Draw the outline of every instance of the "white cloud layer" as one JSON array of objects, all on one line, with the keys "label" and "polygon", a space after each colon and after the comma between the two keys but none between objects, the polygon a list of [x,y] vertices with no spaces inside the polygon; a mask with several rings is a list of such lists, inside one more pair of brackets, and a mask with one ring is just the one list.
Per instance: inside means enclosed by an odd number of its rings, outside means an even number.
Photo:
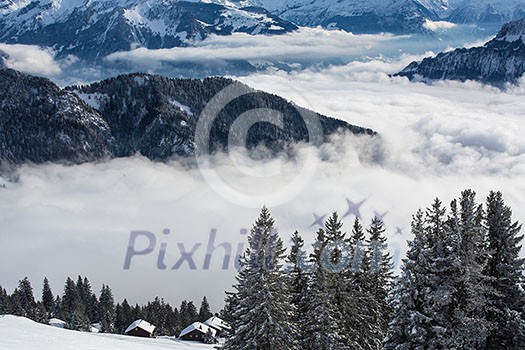
[{"label": "white cloud layer", "polygon": [[14,45],[0,43],[0,49],[8,54],[9,58],[5,61],[6,67],[32,74],[48,76],[52,76],[60,74],[62,71],[60,63],[55,60],[55,54],[52,50],[45,48],[41,48],[37,46],[17,44],[12,44]]},{"label": "white cloud layer", "polygon": [[423,27],[434,32],[439,31],[450,29],[456,27],[456,24],[450,22],[444,21],[432,21],[428,19],[426,19],[424,25],[423,23]]},{"label": "white cloud layer", "polygon": [[378,47],[383,43],[393,44],[393,42],[407,40],[409,36],[399,36],[395,37],[390,34],[372,35],[355,35],[341,31],[329,31],[318,28],[301,28],[300,30],[284,35],[274,36],[266,35],[254,36],[242,33],[236,33],[230,36],[223,36],[213,35],[203,41],[197,42],[191,47],[152,50],[145,48],[137,48],[133,50],[111,54],[106,59],[110,61],[122,61],[138,65],[148,65],[153,67],[163,62],[174,63],[192,62],[204,63],[228,60],[252,60],[289,61],[308,61],[315,60],[319,62],[324,62],[332,60],[348,60]]}]

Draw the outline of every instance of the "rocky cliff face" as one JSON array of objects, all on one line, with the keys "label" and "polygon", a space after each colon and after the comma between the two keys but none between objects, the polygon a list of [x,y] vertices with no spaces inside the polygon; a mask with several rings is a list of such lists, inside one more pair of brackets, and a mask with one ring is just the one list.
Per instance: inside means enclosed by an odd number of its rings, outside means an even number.
[{"label": "rocky cliff face", "polygon": [[[86,86],[61,89],[47,79],[33,77],[11,70],[0,70],[0,159],[16,163],[28,161],[37,162],[55,161],[76,163],[112,157],[125,157],[139,153],[154,160],[166,160],[173,156],[192,157],[195,153],[197,124],[203,110],[217,93],[234,82],[226,78],[190,79],[174,79],[144,74],[123,75]],[[307,112],[319,117],[324,142],[330,134],[341,130],[357,134],[376,135],[372,130],[354,126],[342,121],[316,114],[296,106],[277,96],[254,90],[244,86],[244,94],[221,107],[216,119],[209,131],[210,151],[227,150],[230,133],[234,121],[246,111],[268,109],[283,113],[283,124],[279,127],[269,123],[256,123],[250,128],[244,141],[250,149],[264,143],[270,150],[278,151],[292,143],[309,140],[308,130],[302,115]]]},{"label": "rocky cliff face", "polygon": [[413,62],[397,75],[409,77],[411,79],[425,79],[436,80],[441,79],[462,80],[475,80],[490,84],[499,85],[506,83],[516,83],[525,72],[525,19],[505,24],[495,38],[483,46],[469,49],[462,48],[449,52],[439,54],[435,57],[426,58],[421,62]]}]

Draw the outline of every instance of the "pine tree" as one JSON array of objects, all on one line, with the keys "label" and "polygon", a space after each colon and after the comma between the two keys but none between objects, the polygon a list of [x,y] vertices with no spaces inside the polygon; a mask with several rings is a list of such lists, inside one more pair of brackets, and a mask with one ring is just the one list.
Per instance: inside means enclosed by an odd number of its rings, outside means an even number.
[{"label": "pine tree", "polygon": [[525,297],[523,289],[523,275],[525,260],[520,258],[521,244],[524,236],[519,234],[521,226],[518,222],[512,222],[512,209],[506,205],[501,192],[491,192],[487,199],[485,224],[488,231],[489,256],[485,274],[491,278],[494,291],[489,301],[490,309],[487,319],[495,325],[487,338],[486,350],[513,349],[523,349],[525,345],[525,324],[524,320],[525,302]]},{"label": "pine tree", "polygon": [[181,303],[180,308],[180,314],[181,320],[183,327],[186,327],[190,325],[193,321],[188,311],[188,302],[185,300],[184,299]]},{"label": "pine tree", "polygon": [[9,307],[8,303],[9,297],[5,289],[3,289],[0,285],[0,315],[7,314],[9,310]]},{"label": "pine tree", "polygon": [[122,334],[133,321],[134,321],[132,313],[132,309],[126,298],[121,304],[117,304],[116,309],[116,332]]},{"label": "pine tree", "polygon": [[115,333],[116,312],[115,307],[113,294],[111,288],[108,286],[103,285],[100,295],[99,302],[99,309],[101,329],[99,330],[103,333]]},{"label": "pine tree", "polygon": [[45,310],[47,314],[47,317],[53,317],[53,313],[55,309],[55,300],[47,278],[46,276],[43,281],[42,298],[42,303]]},{"label": "pine tree", "polygon": [[249,245],[241,260],[241,268],[236,278],[238,282],[235,286],[237,297],[239,303],[234,313],[234,334],[229,338],[224,346],[225,350],[251,349],[256,350],[292,350],[296,348],[294,337],[295,331],[290,319],[290,311],[292,307],[287,290],[286,279],[282,269],[282,264],[284,257],[283,243],[274,228],[274,222],[268,209],[264,206],[258,219],[251,230],[248,240]]},{"label": "pine tree", "polygon": [[15,290],[11,297],[12,303],[15,307],[13,311],[15,315],[19,316],[26,317],[32,320],[37,320],[37,305],[33,293],[33,289],[29,280],[26,276],[24,279],[20,280],[18,286]]},{"label": "pine tree", "polygon": [[238,299],[237,298],[237,294],[233,292],[226,292],[225,302],[225,306],[224,307],[220,312],[220,317],[232,327],[234,327],[235,321],[234,313],[237,308],[239,305]]},{"label": "pine tree", "polygon": [[41,302],[37,302],[36,307],[35,321],[44,324],[49,324],[49,315],[43,303]]},{"label": "pine tree", "polygon": [[402,275],[396,286],[393,304],[395,310],[394,318],[391,323],[385,345],[385,349],[461,349],[460,341],[455,337],[454,331],[457,326],[455,291],[458,284],[457,276],[460,276],[461,266],[461,261],[458,255],[457,237],[450,234],[445,218],[446,210],[439,199],[436,199],[431,207],[427,209],[425,217],[419,211],[412,225],[414,240],[409,246],[409,250],[402,271]]},{"label": "pine tree", "polygon": [[82,304],[80,300],[77,287],[74,281],[68,277],[64,289],[64,293],[61,304],[61,317],[66,323],[66,328],[73,330],[90,331],[91,326],[90,325],[89,319],[86,314],[85,308]]},{"label": "pine tree", "polygon": [[188,324],[195,323],[193,322],[199,321],[199,315],[196,307],[193,301],[189,301],[187,305],[187,307],[186,311],[189,322]]},{"label": "pine tree", "polygon": [[[393,271],[392,256],[388,251],[387,240],[382,220],[375,217],[372,221],[368,230],[369,238],[367,243],[368,247],[365,258],[364,267],[364,276],[361,278],[363,286],[367,289],[367,295],[362,297],[365,308],[363,315],[366,321],[362,323],[366,326],[360,333],[365,335],[360,342],[362,344],[368,344],[366,348],[373,349],[377,349],[381,348],[383,339],[385,338],[389,323],[392,316],[392,310],[388,302],[388,296],[391,290],[393,277]],[[354,283],[359,283],[359,281],[354,281]]]},{"label": "pine tree", "polygon": [[296,230],[291,239],[291,247],[290,252],[286,260],[288,266],[287,269],[287,274],[288,284],[290,288],[291,300],[294,312],[293,321],[299,330],[298,338],[302,339],[304,335],[300,326],[300,320],[305,318],[306,313],[308,306],[306,302],[306,297],[308,285],[308,270],[306,253],[304,250],[304,240]]},{"label": "pine tree", "polygon": [[334,307],[330,279],[330,272],[323,264],[327,242],[324,229],[318,229],[317,236],[314,245],[314,251],[310,256],[311,270],[311,274],[309,278],[307,291],[305,299],[308,306],[305,316],[300,322],[300,327],[304,334],[304,338],[300,344],[302,349],[306,350],[323,349],[341,349],[344,345],[343,328],[340,323],[340,319],[335,316],[333,310]]},{"label": "pine tree", "polygon": [[431,315],[427,315],[424,295],[427,287],[424,283],[426,278],[425,275],[428,270],[425,255],[429,245],[424,225],[425,219],[423,211],[419,210],[413,217],[411,225],[411,231],[413,236],[413,240],[408,242],[408,251],[401,267],[401,276],[396,280],[390,302],[394,310],[394,315],[389,325],[387,336],[384,343],[384,350],[394,350],[427,349],[428,340],[431,330]]},{"label": "pine tree", "polygon": [[200,306],[199,313],[199,321],[202,322],[206,321],[207,320],[211,317],[213,316],[213,315],[210,310],[210,306],[206,297],[207,296],[204,296]]},{"label": "pine tree", "polygon": [[482,225],[483,215],[482,206],[477,204],[475,200],[476,193],[471,190],[464,190],[461,195],[459,201],[455,200],[450,204],[451,214],[448,221],[448,233],[457,243],[454,252],[459,262],[459,271],[453,278],[456,283],[453,297],[454,303],[454,321],[455,325],[452,329],[452,337],[459,348],[480,349],[484,348],[488,330],[491,326],[486,320],[486,311],[487,297],[490,293],[490,284],[483,272],[487,256],[485,237],[486,233]]}]

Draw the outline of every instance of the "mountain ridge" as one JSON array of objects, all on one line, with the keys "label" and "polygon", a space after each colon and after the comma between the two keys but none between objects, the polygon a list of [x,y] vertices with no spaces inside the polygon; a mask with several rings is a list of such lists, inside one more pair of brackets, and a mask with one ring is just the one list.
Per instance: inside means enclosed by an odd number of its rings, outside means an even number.
[{"label": "mountain ridge", "polygon": [[[2,69],[0,76],[0,159],[13,163],[33,162],[37,163],[48,162],[82,163],[116,157],[125,157],[140,154],[155,161],[164,161],[174,157],[194,157],[196,150],[196,130],[200,115],[212,98],[235,81],[225,78],[187,79],[176,79],[140,73],[122,75],[84,86],[72,86],[62,89],[48,79],[35,77],[9,69]],[[274,153],[285,149],[287,145],[310,140],[303,113],[313,113],[319,120],[325,143],[329,141],[329,136],[337,132],[348,132],[358,135],[377,135],[374,131],[353,125],[303,109],[277,96],[255,90],[244,85],[244,94],[228,103],[220,111],[210,130],[210,153],[228,149],[229,132],[237,117],[250,110],[271,109],[283,114],[283,123],[281,127],[264,122],[254,124],[248,131],[245,141],[249,150],[263,144]]]},{"label": "mountain ridge", "polygon": [[428,57],[419,62],[413,62],[395,75],[407,77],[412,80],[473,80],[498,86],[502,86],[507,83],[516,84],[525,72],[525,18],[505,24],[498,33],[495,38],[487,42],[484,46],[467,49],[461,48],[448,52],[443,52],[434,57]]}]

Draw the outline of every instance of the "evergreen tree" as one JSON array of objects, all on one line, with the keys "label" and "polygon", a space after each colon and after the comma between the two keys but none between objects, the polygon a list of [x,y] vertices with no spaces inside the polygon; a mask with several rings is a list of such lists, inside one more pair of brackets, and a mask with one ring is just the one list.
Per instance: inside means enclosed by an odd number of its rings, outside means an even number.
[{"label": "evergreen tree", "polygon": [[121,335],[134,320],[131,307],[126,298],[121,304],[117,304],[116,309],[116,332],[121,333]]},{"label": "evergreen tree", "polygon": [[306,253],[304,250],[304,240],[296,230],[291,239],[291,247],[290,252],[286,260],[288,266],[287,273],[288,284],[290,288],[291,302],[293,306],[294,313],[293,321],[298,328],[299,333],[298,335],[299,339],[303,339],[304,337],[303,331],[300,326],[300,321],[305,318],[307,309],[308,307],[306,299],[308,284],[308,270]]},{"label": "evergreen tree", "polygon": [[486,233],[482,225],[483,217],[482,206],[477,204],[475,200],[476,193],[471,190],[464,190],[461,195],[459,201],[455,200],[450,205],[451,212],[448,228],[449,234],[457,242],[454,252],[460,264],[458,274],[452,277],[456,283],[453,297],[454,303],[454,321],[455,325],[452,329],[452,337],[459,348],[484,349],[487,333],[491,326],[486,320],[486,312],[487,296],[491,293],[489,280],[483,274],[483,270],[486,263],[487,254],[485,241]]},{"label": "evergreen tree", "polygon": [[525,297],[523,289],[523,274],[525,260],[520,257],[521,245],[524,236],[520,234],[521,226],[518,222],[512,222],[512,210],[504,202],[503,195],[499,192],[491,192],[487,199],[485,224],[488,231],[489,258],[485,273],[491,280],[495,293],[491,295],[489,302],[490,310],[487,319],[495,325],[487,337],[486,350],[513,349],[523,349],[525,345],[525,324],[524,320],[525,302]]},{"label": "evergreen tree", "polygon": [[77,287],[74,281],[68,277],[64,288],[64,293],[61,304],[61,317],[66,323],[66,328],[73,330],[90,331],[91,328],[89,319],[86,314],[85,308],[82,304],[80,300]]},{"label": "evergreen tree", "polygon": [[199,315],[196,307],[193,302],[194,301],[189,301],[187,305],[186,314],[187,319],[188,317],[189,323],[187,324],[191,324],[197,321],[199,321]]},{"label": "evergreen tree", "polygon": [[99,309],[101,329],[99,330],[103,333],[115,333],[116,313],[113,294],[111,288],[108,286],[103,285],[100,295],[99,302]]},{"label": "evergreen tree", "polygon": [[200,306],[199,313],[199,321],[202,322],[206,321],[207,320],[211,317],[213,316],[213,315],[210,310],[210,306],[206,297],[207,296],[204,296]]},{"label": "evergreen tree", "polygon": [[24,279],[20,280],[18,286],[15,290],[11,297],[14,314],[18,316],[26,317],[32,320],[37,320],[37,305],[33,293],[33,289],[29,280],[26,276]]},{"label": "evergreen tree", "polygon": [[41,302],[37,302],[36,308],[35,321],[44,324],[49,324],[49,315],[43,303]]},{"label": "evergreen tree", "polygon": [[184,299],[181,303],[180,308],[180,316],[183,328],[184,327],[186,327],[190,325],[193,321],[188,311],[188,302],[185,300]]},{"label": "evergreen tree", "polygon": [[304,331],[304,338],[300,345],[302,349],[306,350],[329,349],[339,349],[343,339],[341,333],[341,326],[338,319],[334,317],[332,300],[329,279],[329,271],[322,265],[323,253],[327,244],[324,229],[319,228],[314,246],[314,250],[310,257],[313,268],[311,275],[308,282],[308,287],[306,297],[306,302],[308,306],[305,316],[300,323],[301,330]]},{"label": "evergreen tree", "polygon": [[239,304],[234,313],[234,333],[227,341],[224,346],[225,350],[251,349],[256,350],[294,350],[296,346],[294,338],[295,330],[290,319],[290,311],[292,307],[287,290],[286,278],[282,270],[282,264],[285,252],[282,241],[274,229],[274,222],[268,209],[264,206],[258,219],[252,228],[248,240],[249,245],[241,260],[241,269],[238,273],[235,287]]},{"label": "evergreen tree", "polygon": [[446,210],[438,198],[426,212],[424,217],[419,211],[412,224],[412,231],[415,236],[413,242],[409,244],[409,249],[402,271],[402,275],[395,289],[395,295],[393,303],[395,310],[394,318],[391,323],[385,345],[385,349],[461,349],[458,340],[455,336],[454,330],[457,326],[456,317],[456,302],[454,293],[458,283],[457,278],[460,274],[460,268],[461,262],[458,256],[457,243],[456,237],[450,234],[445,221]]},{"label": "evergreen tree", "polygon": [[55,299],[54,297],[48,281],[47,277],[45,277],[43,282],[42,297],[42,303],[45,310],[47,314],[47,317],[53,317],[53,313],[55,310]]},{"label": "evergreen tree", "polygon": [[9,297],[5,289],[3,289],[0,285],[0,315],[7,314],[9,311],[9,307],[8,303]]},{"label": "evergreen tree", "polygon": [[370,289],[375,302],[374,308],[379,312],[379,319],[376,320],[376,329],[380,329],[381,333],[374,336],[381,343],[385,335],[388,328],[388,324],[392,316],[392,310],[388,302],[388,296],[392,287],[393,271],[392,256],[388,250],[387,239],[384,234],[385,230],[383,226],[383,221],[375,217],[372,221],[368,230],[369,237],[368,244],[368,253],[369,259],[367,275],[367,279],[369,283]]},{"label": "evergreen tree", "polygon": [[225,302],[225,306],[224,307],[220,312],[220,318],[224,320],[226,322],[232,327],[234,326],[235,320],[234,313],[237,308],[239,305],[238,299],[237,298],[237,294],[233,292],[226,292]]}]

